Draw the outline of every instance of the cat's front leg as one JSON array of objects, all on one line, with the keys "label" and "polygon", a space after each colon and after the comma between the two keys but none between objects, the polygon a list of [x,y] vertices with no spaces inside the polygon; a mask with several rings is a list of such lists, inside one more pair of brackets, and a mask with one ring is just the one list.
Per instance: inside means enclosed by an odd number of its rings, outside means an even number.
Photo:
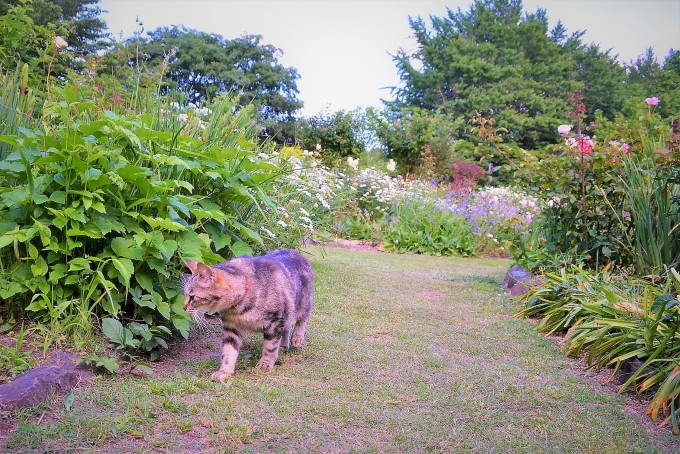
[{"label": "cat's front leg", "polygon": [[279,322],[275,322],[264,328],[264,338],[262,355],[255,367],[266,372],[272,370],[277,359],[285,330],[283,321]]},{"label": "cat's front leg", "polygon": [[211,378],[215,381],[221,382],[225,382],[228,378],[234,374],[236,362],[242,342],[242,334],[237,328],[225,324],[223,327],[223,337],[221,363],[220,369],[212,374]]}]

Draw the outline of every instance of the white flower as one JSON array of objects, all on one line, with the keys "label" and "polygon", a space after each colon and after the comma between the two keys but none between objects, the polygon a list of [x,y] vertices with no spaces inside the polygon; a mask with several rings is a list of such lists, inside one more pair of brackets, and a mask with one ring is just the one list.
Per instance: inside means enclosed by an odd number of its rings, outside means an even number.
[{"label": "white flower", "polygon": [[396,169],[396,164],[394,160],[392,159],[390,159],[386,167],[386,169],[390,172],[394,172]]},{"label": "white flower", "polygon": [[321,145],[317,143],[315,149],[316,147],[316,151],[320,151],[321,149]]},{"label": "white flower", "polygon": [[266,228],[264,227],[260,227],[260,230],[267,234],[270,238],[275,239],[276,237],[276,235]]},{"label": "white flower", "polygon": [[56,36],[54,39],[54,44],[57,49],[60,50],[66,49],[68,47],[68,43],[60,36]]},{"label": "white flower", "polygon": [[358,170],[359,160],[357,157],[356,159],[350,156],[347,159],[348,166],[355,170]]},{"label": "white flower", "polygon": [[177,120],[182,122],[187,123],[188,121],[188,116],[186,113],[182,113],[177,116]]},{"label": "white flower", "polygon": [[564,137],[567,137],[569,134],[573,126],[571,125],[560,125],[557,129],[559,134]]},{"label": "white flower", "polygon": [[286,228],[287,226],[287,225],[283,220],[279,220],[277,223],[283,227]]}]

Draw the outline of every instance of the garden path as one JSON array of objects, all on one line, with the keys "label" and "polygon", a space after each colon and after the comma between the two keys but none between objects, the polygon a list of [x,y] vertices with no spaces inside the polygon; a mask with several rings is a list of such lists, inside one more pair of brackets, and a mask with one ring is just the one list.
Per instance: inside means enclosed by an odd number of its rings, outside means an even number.
[{"label": "garden path", "polygon": [[614,395],[615,388],[601,377],[585,372],[580,362],[560,356],[558,341],[536,334],[532,321],[509,318],[519,307],[498,287],[511,263],[499,258],[450,258],[390,254],[379,251],[309,246],[316,275],[315,307],[307,344],[303,349],[283,355],[281,362],[269,375],[253,369],[262,341],[256,336],[246,340],[235,376],[225,385],[211,382],[208,377],[217,364],[219,333],[193,334],[188,341],[178,341],[154,367],[156,373],[150,379],[131,376],[96,378],[76,388],[72,411],[64,411],[63,398],[52,400],[46,407],[19,415],[21,426],[7,437],[5,450],[46,449],[89,449],[97,451],[170,451],[175,452],[266,451],[345,452],[349,451],[408,452],[416,451],[547,452],[671,452],[679,445],[667,429],[657,429],[644,414],[645,405],[628,397]]}]

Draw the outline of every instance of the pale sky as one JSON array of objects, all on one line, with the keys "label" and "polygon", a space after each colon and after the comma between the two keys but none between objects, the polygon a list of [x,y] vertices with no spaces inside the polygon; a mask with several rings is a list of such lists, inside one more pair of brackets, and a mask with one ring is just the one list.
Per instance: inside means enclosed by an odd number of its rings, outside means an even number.
[{"label": "pale sky", "polygon": [[[279,62],[288,67],[296,67],[301,77],[296,83],[300,91],[299,98],[306,104],[300,113],[306,116],[313,115],[324,109],[337,110],[351,110],[356,107],[381,106],[380,99],[391,99],[390,91],[386,88],[400,83],[391,55],[399,49],[414,50],[417,45],[407,21],[409,16],[422,16],[429,23],[429,15],[444,17],[447,9],[468,11],[471,0],[163,0],[101,0],[100,5],[106,12],[103,17],[115,37],[129,37],[136,28],[135,18],[139,17],[147,32],[162,26],[179,25],[232,39],[247,34],[263,35],[263,42],[284,50]],[[680,0],[524,0],[524,11],[534,12],[538,6],[546,9],[551,27],[560,19],[569,33],[579,30],[588,31],[582,40],[587,43],[593,42],[619,56],[619,61],[628,62],[635,59],[651,46],[661,62],[671,49],[680,49]]]}]

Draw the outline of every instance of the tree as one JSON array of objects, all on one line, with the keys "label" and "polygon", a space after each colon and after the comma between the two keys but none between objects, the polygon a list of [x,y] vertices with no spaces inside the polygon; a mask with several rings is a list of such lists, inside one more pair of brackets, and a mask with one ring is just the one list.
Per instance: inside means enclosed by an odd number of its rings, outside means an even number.
[{"label": "tree", "polygon": [[385,148],[386,157],[396,160],[400,172],[414,174],[424,178],[441,177],[449,177],[454,134],[456,126],[463,126],[440,113],[433,113],[425,109],[417,107],[399,109],[392,107],[379,112],[370,110],[369,115],[371,127]]},{"label": "tree", "polygon": [[630,90],[637,98],[658,97],[661,101],[656,110],[662,118],[673,120],[680,116],[680,51],[672,50],[661,65],[650,48],[647,52],[626,68],[630,85]]},{"label": "tree", "polygon": [[317,144],[322,146],[324,159],[330,161],[351,156],[358,156],[366,151],[366,122],[364,116],[358,111],[347,111],[339,110],[335,112],[325,111],[311,117],[302,119],[297,122],[295,137],[302,147],[312,150]]},{"label": "tree", "polygon": [[[575,89],[582,88],[588,97],[589,104],[601,108],[611,117],[621,108],[623,96],[617,85],[626,75],[607,52],[602,53],[597,46],[583,46],[580,41],[581,31],[568,37],[561,22],[549,33],[546,11],[541,9],[522,15],[522,0],[476,0],[467,12],[447,10],[447,17],[431,17],[431,28],[420,17],[409,21],[419,45],[418,50],[410,55],[400,50],[394,58],[403,86],[395,89],[395,99],[387,105],[399,108],[419,108],[442,113],[458,121],[472,117],[475,110],[496,119],[498,126],[507,130],[506,140],[517,143],[523,147],[533,149],[556,141],[556,127],[565,119],[568,108],[566,100]],[[463,128],[457,127],[457,139],[470,137]]]},{"label": "tree", "polygon": [[70,49],[81,54],[90,53],[103,47],[103,40],[108,36],[106,24],[100,16],[102,12],[98,5],[100,0],[5,0],[0,3],[0,16],[7,14],[13,6],[25,6],[29,17],[36,26],[46,26],[51,25],[55,31],[61,34],[68,40]]},{"label": "tree", "polygon": [[[292,120],[293,113],[304,105],[297,98],[298,91],[296,83],[299,76],[295,69],[283,66],[277,61],[282,51],[273,46],[261,44],[262,37],[258,35],[248,35],[231,40],[226,39],[219,35],[174,26],[169,28],[163,27],[149,33],[148,38],[140,42],[139,53],[147,55],[151,61],[162,62],[166,60],[169,66],[168,75],[178,88],[186,94],[188,101],[196,103],[215,97],[217,93],[229,92],[239,94],[243,105],[253,103],[257,107],[261,121],[281,121]],[[131,41],[128,45],[136,44]]]}]

